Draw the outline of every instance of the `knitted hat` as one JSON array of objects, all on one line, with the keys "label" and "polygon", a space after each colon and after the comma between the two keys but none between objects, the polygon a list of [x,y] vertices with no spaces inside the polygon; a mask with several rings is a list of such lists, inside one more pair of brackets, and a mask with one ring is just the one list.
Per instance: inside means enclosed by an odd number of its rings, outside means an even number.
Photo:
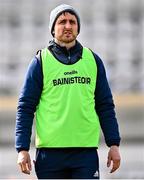
[{"label": "knitted hat", "polygon": [[78,14],[72,6],[66,4],[62,4],[56,7],[56,8],[51,11],[50,16],[49,28],[52,35],[54,35],[53,32],[55,23],[58,17],[64,12],[69,12],[75,15],[76,18],[78,23],[78,34],[80,31],[80,19]]}]

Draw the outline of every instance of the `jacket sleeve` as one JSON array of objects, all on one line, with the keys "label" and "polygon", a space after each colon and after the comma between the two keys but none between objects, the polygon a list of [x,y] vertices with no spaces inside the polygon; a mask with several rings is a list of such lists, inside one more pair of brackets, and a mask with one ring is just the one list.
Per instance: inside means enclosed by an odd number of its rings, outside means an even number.
[{"label": "jacket sleeve", "polygon": [[102,61],[97,55],[93,53],[96,61],[97,67],[97,79],[95,93],[95,105],[96,111],[99,117],[101,128],[103,132],[107,146],[111,147],[109,146],[115,145],[119,146],[120,142],[120,137],[118,123],[116,117],[115,111],[114,107],[115,108],[112,95],[108,82],[106,75],[105,69]]},{"label": "jacket sleeve", "polygon": [[22,150],[29,150],[30,146],[31,137],[33,120],[34,118],[34,114],[36,110],[36,106],[38,105],[40,96],[42,91],[43,84],[42,81],[43,81],[42,70],[40,60],[36,57],[34,57],[29,66],[26,75],[23,87],[22,88],[19,98],[16,116],[15,138],[15,145],[16,149],[18,152]]}]

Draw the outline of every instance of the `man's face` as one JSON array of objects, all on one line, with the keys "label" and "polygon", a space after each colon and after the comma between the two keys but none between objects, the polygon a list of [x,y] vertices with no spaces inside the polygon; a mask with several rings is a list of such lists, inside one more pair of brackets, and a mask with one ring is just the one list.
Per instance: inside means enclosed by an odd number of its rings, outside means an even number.
[{"label": "man's face", "polygon": [[78,34],[78,25],[77,20],[75,16],[67,12],[66,12],[61,15],[60,15],[56,21],[54,28],[54,36],[57,40],[62,42],[65,43],[69,43],[75,41]]}]

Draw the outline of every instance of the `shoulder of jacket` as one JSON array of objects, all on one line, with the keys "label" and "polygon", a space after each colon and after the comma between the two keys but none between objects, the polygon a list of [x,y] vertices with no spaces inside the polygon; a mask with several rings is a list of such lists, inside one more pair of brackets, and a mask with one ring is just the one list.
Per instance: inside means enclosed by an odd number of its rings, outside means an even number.
[{"label": "shoulder of jacket", "polygon": [[41,51],[43,50],[38,50],[36,53],[36,57],[40,62],[41,60]]},{"label": "shoulder of jacket", "polygon": [[94,51],[89,48],[88,48],[92,53],[96,61],[96,62],[101,64],[102,63],[103,65],[103,61],[102,60],[99,56],[99,55],[94,52]]}]

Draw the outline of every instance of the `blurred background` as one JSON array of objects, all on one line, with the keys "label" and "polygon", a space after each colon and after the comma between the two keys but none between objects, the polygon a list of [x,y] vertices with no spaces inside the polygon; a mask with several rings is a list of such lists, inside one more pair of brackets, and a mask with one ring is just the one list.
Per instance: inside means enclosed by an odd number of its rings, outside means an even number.
[{"label": "blurred background", "polygon": [[[82,0],[33,0],[0,0],[0,178],[15,179],[25,178],[36,179],[33,169],[31,176],[22,175],[19,170],[16,163],[17,159],[17,154],[14,147],[14,139],[15,117],[17,103],[19,94],[25,75],[29,63],[38,50],[46,46],[52,38],[49,32],[48,26],[49,22],[49,13],[54,7],[62,3],[66,3],[72,5],[79,12],[81,19],[81,31],[78,40],[85,46],[89,47],[99,55],[103,60],[105,66],[108,79],[113,93],[116,106],[116,111],[122,139],[120,151],[122,156],[122,163],[120,168],[115,174],[110,174],[106,166],[108,147],[104,144],[103,134],[101,137],[101,143],[99,148],[100,162],[101,178],[110,179],[144,179],[144,0],[90,0],[86,1]],[[33,135],[30,153],[33,160],[35,153]]]}]

